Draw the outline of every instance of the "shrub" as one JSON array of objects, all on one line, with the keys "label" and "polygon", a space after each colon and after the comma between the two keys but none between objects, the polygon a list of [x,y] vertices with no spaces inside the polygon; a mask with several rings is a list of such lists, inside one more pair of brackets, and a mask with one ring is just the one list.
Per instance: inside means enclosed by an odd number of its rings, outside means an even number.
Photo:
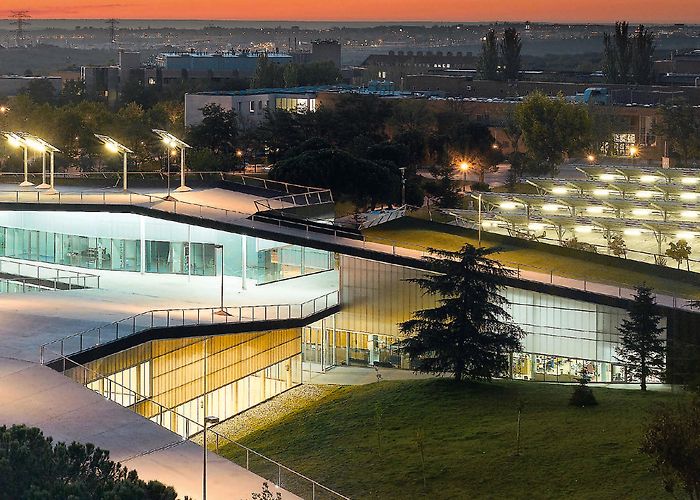
[{"label": "shrub", "polygon": [[579,407],[594,406],[598,404],[596,399],[591,389],[588,385],[590,381],[590,376],[587,371],[585,366],[582,366],[577,379],[578,383],[575,387],[568,404]]}]

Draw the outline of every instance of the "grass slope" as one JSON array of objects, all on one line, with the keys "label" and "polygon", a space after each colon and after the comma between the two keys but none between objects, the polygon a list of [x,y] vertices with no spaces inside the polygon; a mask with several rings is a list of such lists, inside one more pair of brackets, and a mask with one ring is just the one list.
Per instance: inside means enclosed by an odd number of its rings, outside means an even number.
[{"label": "grass slope", "polygon": [[[321,400],[276,422],[252,431],[242,442],[353,498],[407,499],[412,498],[592,498],[601,499],[636,498],[669,498],[649,459],[637,451],[649,412],[658,404],[671,401],[675,396],[665,393],[593,388],[600,406],[581,409],[567,405],[572,387],[513,381],[498,381],[491,384],[457,384],[444,378],[403,382],[386,381],[364,386],[340,387]],[[516,415],[519,400],[524,402],[521,455],[515,457]],[[422,428],[424,435],[427,489],[423,484],[416,434]],[[222,454],[230,455],[236,452],[224,447]]]},{"label": "grass slope", "polygon": [[[579,258],[562,256],[538,249],[508,245],[504,246],[497,240],[490,238],[489,232],[482,232],[482,245],[487,247],[500,246],[503,251],[494,257],[510,267],[520,266],[524,269],[533,269],[542,272],[553,271],[555,275],[604,283],[612,283],[629,287],[645,282],[659,293],[666,293],[687,298],[700,299],[700,288],[692,282],[686,283],[664,277],[662,267],[657,275],[652,275],[642,270],[638,271],[596,263],[586,259],[584,254]],[[435,224],[417,217],[405,217],[380,226],[368,229],[364,233],[368,240],[385,243],[390,242],[408,248],[424,249],[430,247],[451,250],[457,250],[467,243],[477,246],[478,242],[473,232],[469,232],[461,228]],[[696,278],[689,275],[689,281]]]}]

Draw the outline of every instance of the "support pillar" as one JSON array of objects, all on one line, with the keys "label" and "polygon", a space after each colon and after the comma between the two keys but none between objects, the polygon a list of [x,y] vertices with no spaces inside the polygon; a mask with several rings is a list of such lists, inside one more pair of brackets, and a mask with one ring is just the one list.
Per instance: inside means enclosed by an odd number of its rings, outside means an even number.
[{"label": "support pillar", "polygon": [[146,237],[145,220],[144,216],[139,216],[140,234],[140,273],[143,274],[146,272]]},{"label": "support pillar", "polygon": [[242,285],[242,290],[247,290],[247,236],[242,234],[241,238],[242,244],[241,251],[242,271],[241,269]]}]

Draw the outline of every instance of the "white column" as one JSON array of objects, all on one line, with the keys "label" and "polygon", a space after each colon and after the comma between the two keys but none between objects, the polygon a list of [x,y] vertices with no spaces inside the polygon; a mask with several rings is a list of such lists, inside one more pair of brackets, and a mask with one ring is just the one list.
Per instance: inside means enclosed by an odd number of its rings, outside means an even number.
[{"label": "white column", "polygon": [[146,272],[146,239],[145,216],[139,216],[140,232],[140,271],[142,275]]},{"label": "white column", "polygon": [[242,271],[242,290],[247,290],[247,238],[246,234],[241,236],[242,245],[241,249]]}]

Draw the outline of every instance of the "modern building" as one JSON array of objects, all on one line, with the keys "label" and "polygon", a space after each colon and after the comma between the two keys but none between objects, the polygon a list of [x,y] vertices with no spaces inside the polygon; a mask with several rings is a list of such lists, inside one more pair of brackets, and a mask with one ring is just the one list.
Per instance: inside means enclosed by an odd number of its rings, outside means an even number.
[{"label": "modern building", "polygon": [[[8,294],[0,303],[0,369],[7,358],[48,366],[56,372],[41,371],[55,385],[64,375],[84,386],[84,397],[112,401],[187,439],[202,429],[205,416],[228,418],[307,380],[315,372],[348,365],[411,368],[411,363],[397,347],[402,338],[398,324],[436,302],[410,280],[430,273],[422,252],[365,241],[359,233],[328,223],[313,222],[299,216],[300,210],[326,212],[332,199],[326,191],[235,176],[235,182],[174,194],[178,203],[163,200],[164,192],[140,189],[126,194],[110,189],[84,194],[79,187],[59,186],[61,197],[23,191],[0,196],[0,272],[31,276],[39,286],[68,272],[100,278],[44,293]],[[527,331],[522,352],[511,353],[507,376],[520,379],[570,382],[585,368],[595,382],[612,383],[630,381],[630,376],[614,357],[620,340],[618,331],[632,290],[573,280],[553,281],[553,275],[521,270],[503,283],[513,321]],[[658,299],[668,342],[668,379],[681,382],[688,369],[687,353],[700,348],[692,335],[698,325],[698,313],[662,294]],[[51,391],[42,391],[32,402],[34,408],[51,408]],[[82,427],[68,421],[72,438],[79,439]],[[103,425],[112,425],[109,412],[101,414]],[[32,325],[32,336],[16,325]],[[139,441],[148,440],[149,433],[142,429]]]},{"label": "modern building", "polygon": [[389,51],[388,54],[373,54],[367,57],[361,66],[366,69],[367,80],[389,80],[402,83],[404,78],[409,75],[426,74],[437,72],[461,70],[476,70],[477,58],[470,52],[465,53],[461,52],[403,51]]},{"label": "modern building", "polygon": [[304,64],[330,62],[337,68],[341,69],[341,45],[339,41],[335,40],[315,40],[311,42],[311,51],[294,51],[290,53],[295,64]]},{"label": "modern building", "polygon": [[80,76],[85,85],[85,90],[88,95],[105,101],[111,106],[115,106],[118,101],[121,90],[125,84],[133,79],[140,81],[143,77],[141,73],[141,61],[139,52],[131,52],[120,49],[118,64],[107,66],[82,66]]},{"label": "modern building", "polygon": [[317,97],[320,91],[332,89],[329,85],[320,87],[304,87],[261,89],[252,89],[239,91],[201,92],[185,95],[185,125],[189,127],[200,123],[202,119],[202,109],[209,104],[216,104],[227,110],[234,110],[242,128],[258,127],[264,120],[267,110],[277,109],[297,113],[314,112],[320,104]]},{"label": "modern building", "polygon": [[193,52],[160,53],[157,58],[157,66],[161,68],[167,73],[174,72],[188,77],[195,78],[212,73],[217,74],[228,74],[243,78],[250,78],[254,73],[260,57],[266,56],[271,63],[284,66],[292,62],[292,55],[278,52],[253,52],[249,51],[233,52]]}]

